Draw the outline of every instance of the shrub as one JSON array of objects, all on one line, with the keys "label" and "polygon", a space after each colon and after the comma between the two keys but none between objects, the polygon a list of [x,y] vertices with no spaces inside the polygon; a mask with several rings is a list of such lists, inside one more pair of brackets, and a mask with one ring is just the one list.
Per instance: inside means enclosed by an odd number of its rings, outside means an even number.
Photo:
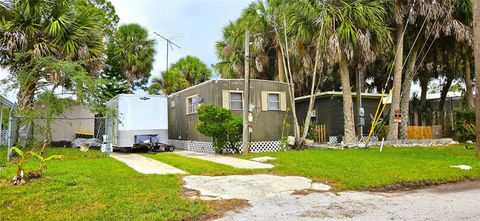
[{"label": "shrub", "polygon": [[198,110],[198,114],[200,122],[196,126],[199,132],[205,135],[213,138],[213,144],[215,148],[216,153],[222,153],[226,151],[226,150],[230,150],[236,153],[239,153],[239,149],[236,145],[240,140],[242,136],[242,117],[234,116],[231,111],[223,108],[217,107],[213,105],[202,105]]},{"label": "shrub", "polygon": [[456,120],[456,129],[454,134],[456,139],[461,142],[464,142],[468,140],[475,140],[476,138],[475,123],[475,111],[469,108],[461,108],[455,110]]}]

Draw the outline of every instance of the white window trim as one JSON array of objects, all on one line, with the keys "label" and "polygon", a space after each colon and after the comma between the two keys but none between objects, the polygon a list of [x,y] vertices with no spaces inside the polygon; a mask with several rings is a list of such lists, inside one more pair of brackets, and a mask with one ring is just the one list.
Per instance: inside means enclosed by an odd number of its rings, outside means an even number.
[{"label": "white window trim", "polygon": [[188,97],[186,97],[186,104],[185,102],[186,106],[185,105],[186,109],[186,115],[190,115],[197,114],[197,111],[198,107],[194,110],[191,112],[189,112],[189,101],[191,98],[192,102],[192,108],[193,106],[193,99],[194,97],[198,97],[198,94],[194,94],[196,95],[192,95]]},{"label": "white window trim", "polygon": [[[281,103],[282,102],[281,97],[281,93],[279,92],[267,92],[267,111],[281,111],[282,108]],[[270,109],[270,105],[268,104],[270,104],[269,95],[273,95],[271,94],[278,95],[278,109]]]},{"label": "white window trim", "polygon": [[[244,109],[243,108],[244,96],[243,91],[229,91],[229,104],[230,110],[236,111],[240,111]],[[241,94],[241,108],[239,109],[233,109],[232,106],[232,96],[230,96],[234,93]]]}]

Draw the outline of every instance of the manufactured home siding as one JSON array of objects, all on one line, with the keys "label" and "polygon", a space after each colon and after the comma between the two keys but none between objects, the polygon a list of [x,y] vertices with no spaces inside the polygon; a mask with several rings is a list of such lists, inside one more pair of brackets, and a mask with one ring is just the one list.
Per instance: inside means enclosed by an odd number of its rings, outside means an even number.
[{"label": "manufactured home siding", "polygon": [[[342,136],[344,132],[344,121],[343,100],[341,95],[331,94],[327,94],[322,96],[317,96],[314,107],[316,111],[316,117],[311,120],[317,124],[324,124],[326,127],[327,136]],[[362,99],[362,105],[365,111],[365,117],[364,135],[367,134],[370,129],[372,121],[370,115],[374,115],[380,98],[374,97],[366,97]],[[300,124],[304,124],[303,123],[305,119],[309,102],[309,99],[302,100],[297,100],[296,102],[297,116]],[[353,105],[355,111],[356,109],[356,103],[353,99]],[[357,116],[356,110],[353,115]],[[355,100],[355,95],[351,97]]]},{"label": "manufactured home siding", "polygon": [[[175,100],[175,108],[169,107],[169,129],[170,139],[205,141],[212,141],[211,138],[205,136],[198,132],[196,128],[198,121],[198,114],[194,114],[186,115],[186,98],[196,94],[203,100],[203,104],[213,104],[219,107],[230,107],[230,96],[225,94],[227,92],[243,92],[244,86],[244,80],[212,80],[182,91],[169,96],[169,103]],[[258,80],[251,80],[250,89],[250,101],[254,106],[253,118],[254,118],[252,125],[253,130],[251,138],[252,141],[260,141],[279,140],[282,135],[282,128],[287,111],[262,111],[262,92],[275,92],[286,93],[287,89],[287,85],[283,83],[270,81]],[[231,110],[235,115],[242,116],[242,110]],[[288,99],[288,95],[285,95],[283,103],[289,107]],[[291,116],[287,119],[291,120]],[[289,122],[290,126],[293,123]]]}]

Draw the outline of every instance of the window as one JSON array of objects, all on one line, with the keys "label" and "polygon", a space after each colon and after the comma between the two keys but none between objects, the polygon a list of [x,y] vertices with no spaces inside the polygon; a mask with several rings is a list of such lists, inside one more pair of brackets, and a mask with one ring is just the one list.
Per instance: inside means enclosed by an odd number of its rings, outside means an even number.
[{"label": "window", "polygon": [[276,93],[269,93],[268,96],[268,110],[280,110],[280,94]]},{"label": "window", "polygon": [[188,97],[187,98],[187,107],[186,114],[192,114],[197,113],[197,108],[198,110],[199,105],[197,101],[198,100],[198,96],[196,95]]},{"label": "window", "polygon": [[243,97],[241,92],[231,92],[230,95],[230,109],[233,110],[242,110],[243,108]]}]

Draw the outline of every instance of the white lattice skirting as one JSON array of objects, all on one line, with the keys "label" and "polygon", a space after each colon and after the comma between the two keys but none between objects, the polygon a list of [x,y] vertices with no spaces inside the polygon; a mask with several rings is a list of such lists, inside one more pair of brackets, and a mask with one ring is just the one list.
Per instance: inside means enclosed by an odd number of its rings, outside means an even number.
[{"label": "white lattice skirting", "polygon": [[[174,146],[179,149],[183,149],[196,152],[209,153],[215,153],[215,151],[212,142],[191,141],[177,140],[169,140],[169,144]],[[250,152],[254,153],[267,152],[277,152],[282,151],[288,148],[284,147],[280,141],[258,141],[256,142],[251,142],[249,148]],[[244,152],[241,147],[241,143],[236,145],[240,150],[240,152]]]},{"label": "white lattice skirting", "polygon": [[0,130],[0,146],[7,145],[7,130]]}]

